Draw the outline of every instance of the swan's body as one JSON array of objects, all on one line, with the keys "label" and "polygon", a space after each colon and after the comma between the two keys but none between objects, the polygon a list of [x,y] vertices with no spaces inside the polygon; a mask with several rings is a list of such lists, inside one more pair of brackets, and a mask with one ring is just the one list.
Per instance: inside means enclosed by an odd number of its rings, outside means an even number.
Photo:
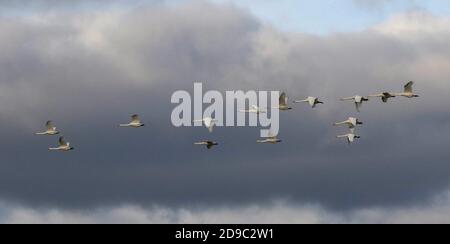
[{"label": "swan's body", "polygon": [[345,125],[346,125],[351,129],[355,128],[359,125],[361,125],[364,123],[360,121],[356,118],[351,117],[347,120],[342,122],[335,123],[334,126]]},{"label": "swan's body", "polygon": [[257,143],[263,143],[272,144],[276,144],[282,142],[282,140],[275,138],[269,138],[262,140],[258,140]]},{"label": "swan's body", "polygon": [[307,103],[313,108],[315,108],[317,104],[325,104],[318,99],[319,98],[313,97],[308,97],[308,98],[304,100],[298,100],[293,102],[296,103]]},{"label": "swan's body", "polygon": [[204,124],[209,131],[210,132],[212,133],[216,122],[218,121],[213,119],[209,117],[207,118],[205,118],[201,120],[194,120],[194,122],[200,122],[204,123]]},{"label": "swan's body", "polygon": [[369,101],[369,98],[368,98],[361,96],[357,95],[357,96],[345,98],[342,98],[341,101],[354,101],[356,108],[357,111],[360,112],[360,109],[363,103],[363,102],[368,101]]},{"label": "swan's body", "polygon": [[413,89],[414,82],[412,81],[411,81],[405,85],[404,88],[404,92],[402,93],[396,93],[395,95],[404,97],[409,98],[416,98],[420,96],[416,94],[414,94]]},{"label": "swan's body", "polygon": [[257,140],[257,143],[271,144],[275,144],[280,143],[283,141],[279,139],[272,135],[273,133],[270,132],[269,135],[269,137],[262,140]]},{"label": "swan's body", "polygon": [[351,129],[351,132],[349,134],[337,136],[337,138],[345,138],[347,140],[348,144],[351,144],[355,142],[355,139],[359,139],[361,138],[360,136],[355,134],[355,130],[353,129]]},{"label": "swan's body", "polygon": [[216,142],[212,141],[200,141],[202,142],[197,142],[193,144],[198,145],[206,146],[208,148],[206,149],[211,149],[215,146],[220,145]]},{"label": "swan's body", "polygon": [[240,112],[245,113],[257,113],[255,114],[267,113],[267,111],[263,109],[258,107],[259,106],[254,105],[250,107],[252,108],[248,110],[240,110]]},{"label": "swan's body", "polygon": [[387,103],[390,98],[394,98],[397,96],[393,94],[388,92],[385,92],[380,94],[374,95],[369,95],[369,97],[377,97],[381,98],[381,100],[385,103]]},{"label": "swan's body", "polygon": [[272,107],[275,109],[279,109],[281,111],[285,111],[292,110],[292,108],[288,106],[288,99],[286,93],[283,92],[280,96],[279,101],[279,106],[277,107]]},{"label": "swan's body", "polygon": [[128,124],[121,124],[120,127],[126,127],[137,128],[145,126],[145,124],[141,123],[141,120],[140,120],[138,115],[132,115],[132,121]]},{"label": "swan's body", "polygon": [[69,145],[71,144],[69,142],[65,142],[64,137],[60,137],[59,140],[59,147],[53,148],[49,148],[49,150],[54,151],[70,151],[75,149]]},{"label": "swan's body", "polygon": [[57,131],[57,128],[52,125],[52,121],[48,121],[47,120],[46,125],[47,130],[45,132],[41,132],[35,134],[37,135],[57,135],[61,132]]}]

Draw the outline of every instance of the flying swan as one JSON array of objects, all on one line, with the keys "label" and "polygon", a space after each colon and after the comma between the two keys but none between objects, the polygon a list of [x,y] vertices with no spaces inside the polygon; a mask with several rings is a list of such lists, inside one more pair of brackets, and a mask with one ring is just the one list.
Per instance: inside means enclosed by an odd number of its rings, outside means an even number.
[{"label": "flying swan", "polygon": [[47,128],[45,132],[41,132],[35,134],[37,135],[56,135],[60,133],[61,132],[57,131],[57,128],[52,125],[52,121],[47,121],[46,124],[46,128]]}]

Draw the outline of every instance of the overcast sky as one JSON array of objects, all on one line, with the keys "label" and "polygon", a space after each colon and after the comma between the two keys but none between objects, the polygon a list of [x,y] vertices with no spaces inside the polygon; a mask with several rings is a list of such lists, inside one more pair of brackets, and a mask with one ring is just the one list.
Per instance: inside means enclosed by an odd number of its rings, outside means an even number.
[{"label": "overcast sky", "polygon": [[[0,1],[0,133],[0,143],[0,222],[154,222],[175,223],[268,222],[293,223],[392,222],[450,222],[448,194],[450,179],[450,115],[448,109],[450,86],[450,19],[438,3],[425,5],[416,1],[384,1],[374,5],[364,1],[346,1],[338,6],[335,1],[268,1],[250,0],[243,4],[220,1],[145,1],[123,2],[84,1],[74,6],[73,1],[41,1],[32,3]],[[179,90],[193,91],[193,82],[204,81],[205,89],[230,90],[285,90],[292,99],[312,95],[322,97],[325,104],[314,110],[298,104],[293,111],[281,114],[281,145],[257,145],[259,128],[218,128],[212,135],[204,128],[173,128],[170,122],[172,92]],[[415,80],[418,99],[398,98],[385,105],[377,99],[365,104],[360,114],[356,114],[353,104],[338,102],[339,98],[358,94],[365,95],[387,91],[400,92],[408,80]],[[347,130],[331,127],[332,123],[350,116],[357,116],[366,123],[358,132],[363,138],[350,147],[334,137]],[[57,138],[33,136],[50,118],[77,150],[69,153],[51,153],[46,150],[57,143]],[[126,122],[133,113],[139,113],[148,127],[137,130],[119,129],[116,125]],[[220,146],[210,151],[192,145],[195,140],[212,139],[220,142]],[[336,6],[346,13],[344,18],[328,16],[329,6]],[[293,6],[301,10],[297,13],[288,11],[282,19],[277,13]],[[362,15],[362,25],[348,24]]]}]

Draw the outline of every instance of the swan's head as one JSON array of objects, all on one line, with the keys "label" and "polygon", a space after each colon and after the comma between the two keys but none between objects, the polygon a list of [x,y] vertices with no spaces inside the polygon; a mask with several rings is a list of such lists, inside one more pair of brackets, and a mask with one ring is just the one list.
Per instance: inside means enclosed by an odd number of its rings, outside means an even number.
[{"label": "swan's head", "polygon": [[75,150],[75,148],[71,146],[70,147],[70,143],[67,143],[68,150],[70,151]]}]

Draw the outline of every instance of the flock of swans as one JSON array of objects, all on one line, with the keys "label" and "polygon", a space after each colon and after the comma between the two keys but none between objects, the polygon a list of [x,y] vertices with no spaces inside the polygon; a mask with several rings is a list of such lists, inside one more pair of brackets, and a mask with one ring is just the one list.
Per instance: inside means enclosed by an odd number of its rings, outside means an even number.
[{"label": "flock of swans", "polygon": [[[410,80],[404,87],[404,91],[399,93],[395,93],[385,92],[378,94],[374,95],[370,95],[366,97],[357,95],[353,97],[343,98],[342,97],[341,101],[352,101],[355,103],[356,109],[359,113],[363,102],[369,101],[371,97],[376,97],[381,98],[382,102],[387,103],[390,98],[394,98],[398,96],[401,97],[412,98],[416,98],[420,96],[413,92],[413,88],[414,82]],[[354,143],[355,139],[359,139],[362,137],[356,134],[355,135],[356,126],[364,124],[356,118],[351,117],[346,121],[333,124],[336,126],[343,125],[347,125],[351,131],[347,134],[337,136],[337,138],[345,138],[349,144]]]},{"label": "flock of swans", "polygon": [[[59,139],[58,143],[59,143],[58,147],[50,148],[48,149],[51,151],[71,151],[75,149],[75,148],[70,145],[70,143],[65,141],[64,137],[61,136]],[[42,132],[34,133],[37,135],[41,135],[50,136],[59,135],[60,133],[54,125],[53,127],[52,121],[47,121],[46,124],[46,131]],[[131,118],[132,119],[130,123],[126,124],[121,124],[118,126],[123,127],[127,127],[136,128],[143,127],[146,125],[142,123],[138,115],[132,115]]]},{"label": "flock of swans", "polygon": [[[350,101],[354,102],[357,111],[360,112],[362,104],[370,100],[370,98],[381,98],[382,102],[387,103],[389,99],[397,97],[416,98],[420,96],[413,92],[413,88],[414,82],[411,81],[404,86],[404,91],[400,93],[396,93],[384,92],[380,94],[370,95],[366,97],[358,95],[340,99],[342,101]],[[362,138],[356,134],[356,128],[364,123],[358,119],[350,116],[346,121],[335,123],[334,126],[347,126],[350,131],[348,134],[338,135],[337,138],[346,139],[349,144],[354,143],[356,139]],[[59,143],[58,147],[50,148],[48,149],[52,151],[70,151],[75,149],[69,144],[71,143],[65,141],[64,137],[59,137]],[[37,133],[36,135],[52,136],[61,134],[60,133],[55,126],[54,127],[51,120],[46,123],[46,131]],[[138,128],[146,126],[141,121],[138,115],[132,115],[130,124],[119,124],[120,127]],[[282,111],[288,111],[294,109],[288,106],[288,101],[286,93],[282,93],[279,99],[279,106],[273,108]],[[306,99],[293,101],[293,103],[307,103],[314,109],[319,104],[325,104],[316,97],[307,97]],[[211,134],[217,121],[211,118],[205,118],[201,120],[194,120],[194,122],[202,122]],[[283,141],[274,136],[270,136],[261,140],[257,140],[257,143],[263,143],[276,144]],[[207,140],[193,143],[196,145],[206,146],[207,149],[211,149],[215,146],[219,145],[218,142]],[[254,105],[249,110],[242,110],[239,112],[248,113],[254,113],[258,114],[263,113],[267,113],[267,110]]]}]

